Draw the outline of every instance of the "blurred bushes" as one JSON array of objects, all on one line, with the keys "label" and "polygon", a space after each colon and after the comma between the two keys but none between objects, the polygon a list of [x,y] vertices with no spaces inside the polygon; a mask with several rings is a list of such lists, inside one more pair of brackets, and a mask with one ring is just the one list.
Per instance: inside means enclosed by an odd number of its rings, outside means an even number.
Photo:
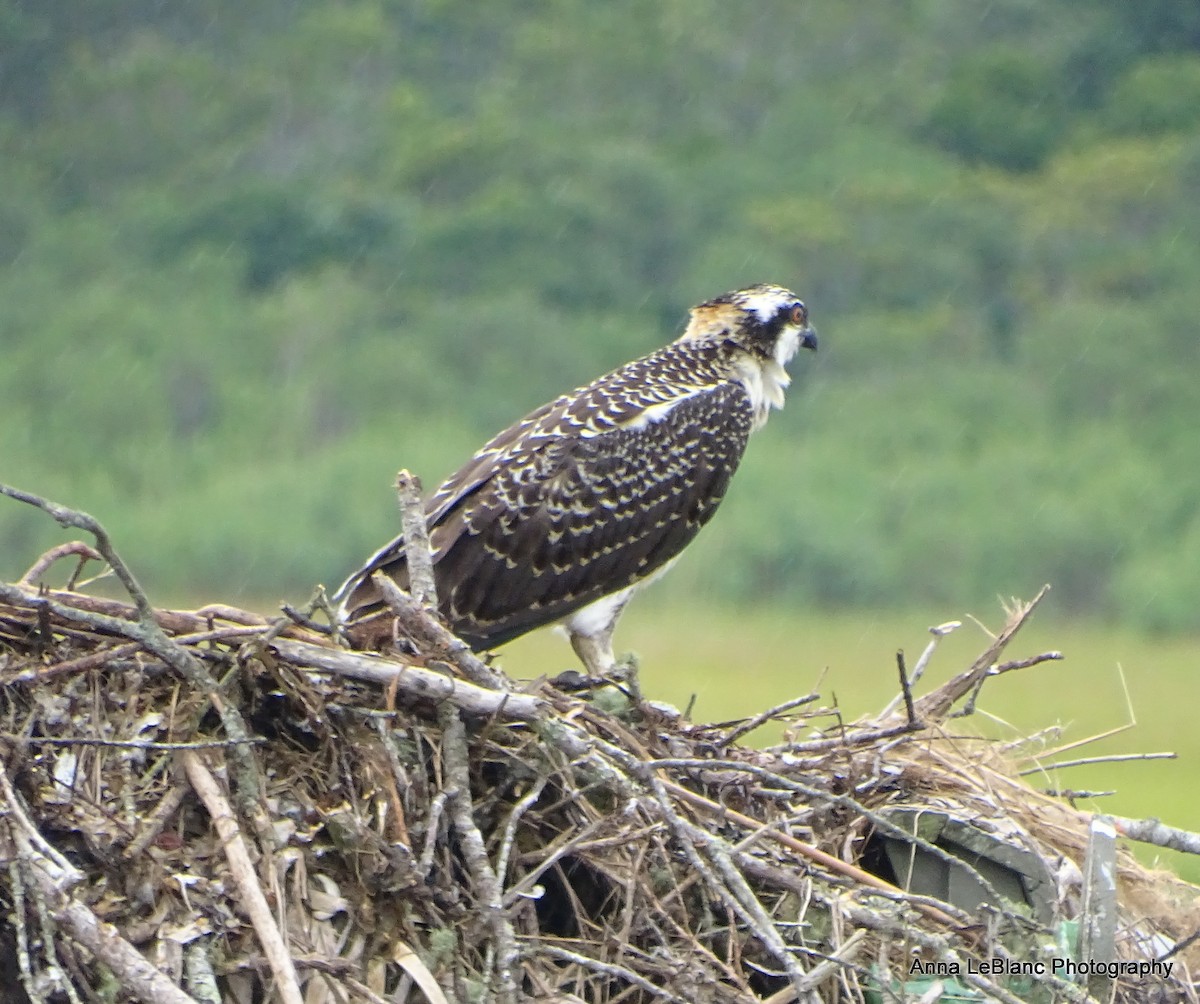
[{"label": "blurred bushes", "polygon": [[[724,511],[687,561],[696,588],[732,599],[817,605],[971,603],[1053,582],[1062,606],[1168,631],[1200,627],[1200,469],[1195,462],[1200,264],[1200,20],[1173,3],[997,2],[976,18],[951,1],[799,9],[788,3],[527,4],[364,0],[167,5],[121,0],[110,4],[14,5],[0,19],[0,400],[0,478],[86,508],[105,521],[151,585],[174,595],[302,595],[314,581],[335,581],[396,527],[390,479],[404,465],[435,483],[502,423],[677,333],[689,304],[750,281],[785,281],[808,298],[823,344],[818,359],[801,359],[788,407],[753,444]],[[12,575],[58,532],[14,505],[0,507],[0,554]]]}]

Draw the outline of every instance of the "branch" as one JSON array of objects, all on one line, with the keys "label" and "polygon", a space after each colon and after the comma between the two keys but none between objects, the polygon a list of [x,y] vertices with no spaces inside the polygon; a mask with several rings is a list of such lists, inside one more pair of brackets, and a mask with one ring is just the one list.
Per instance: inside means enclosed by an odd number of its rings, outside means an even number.
[{"label": "branch", "polygon": [[820,695],[815,692],[802,696],[790,699],[764,711],[743,722],[728,732],[716,745],[716,749],[720,751],[726,748],[767,722],[771,721],[793,709],[818,700]]},{"label": "branch", "polygon": [[131,571],[116,551],[106,530],[95,518],[84,512],[71,509],[41,497],[0,483],[0,493],[40,509],[48,514],[62,526],[79,529],[92,534],[96,541],[97,549],[125,587],[137,606],[140,621],[153,623],[153,607]]},{"label": "branch", "polygon": [[922,721],[935,721],[943,719],[957,701],[965,695],[978,689],[991,671],[998,656],[1028,619],[1050,589],[1049,585],[1044,585],[1029,603],[1019,603],[1001,632],[969,668],[934,691],[916,701],[916,714]]},{"label": "branch", "polygon": [[1138,820],[1122,817],[1110,817],[1119,833],[1129,839],[1186,853],[1200,854],[1200,833],[1188,831],[1168,826],[1153,818]]},{"label": "branch", "polygon": [[411,593],[414,599],[423,606],[436,611],[439,606],[433,568],[432,551],[424,507],[421,500],[421,483],[419,478],[407,470],[402,470],[397,473],[395,485],[401,513],[405,556]]},{"label": "branch", "polygon": [[104,560],[101,554],[82,541],[72,541],[54,547],[42,554],[17,582],[22,585],[35,586],[39,577],[61,558],[75,554],[80,559],[70,581],[73,583],[88,560],[100,561]]},{"label": "branch", "polygon": [[324,647],[286,639],[275,639],[269,646],[295,665],[386,685],[395,685],[398,689],[415,697],[438,701],[447,701],[474,715],[495,716],[508,720],[532,721],[546,716],[550,709],[544,700],[534,695],[490,689],[428,669],[402,663],[386,657]]},{"label": "branch", "polygon": [[447,628],[421,604],[401,588],[388,576],[380,571],[372,574],[372,580],[399,621],[404,631],[413,641],[426,657],[439,656],[447,660],[469,680],[482,687],[495,690],[507,690],[507,682],[478,657],[465,643]]},{"label": "branch", "polygon": [[251,859],[237,822],[215,779],[194,751],[181,752],[181,760],[190,783],[204,804],[220,837],[233,878],[275,978],[277,990],[284,1004],[304,1004],[294,964],[286,943],[278,928],[262,888],[257,879]]},{"label": "branch", "polygon": [[450,817],[459,838],[459,844],[474,886],[474,892],[491,927],[497,956],[495,968],[499,984],[497,999],[503,1004],[517,1004],[516,972],[520,958],[514,931],[503,905],[501,884],[489,860],[485,842],[473,818],[468,751],[464,725],[457,709],[447,703],[439,706],[439,717],[442,727],[442,757],[446,780]]}]

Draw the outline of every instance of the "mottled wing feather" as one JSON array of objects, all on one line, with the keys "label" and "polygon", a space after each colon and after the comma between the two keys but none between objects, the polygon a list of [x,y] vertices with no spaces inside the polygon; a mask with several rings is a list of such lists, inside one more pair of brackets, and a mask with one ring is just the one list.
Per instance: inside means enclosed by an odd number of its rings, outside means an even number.
[{"label": "mottled wing feather", "polygon": [[642,580],[680,553],[715,511],[741,458],[752,421],[749,404],[739,385],[723,384],[684,400],[660,420],[635,429],[617,429],[542,453],[538,464],[517,468],[518,473],[538,468],[538,477],[523,480],[509,468],[501,469],[471,500],[466,512],[453,508],[434,530],[435,539],[444,526],[449,539],[436,566],[443,611],[454,629],[473,645],[496,645],[540,625],[555,621],[603,596]]},{"label": "mottled wing feather", "polygon": [[[497,645],[642,579],[679,554],[715,510],[742,455],[753,421],[753,407],[740,383],[728,380],[706,350],[675,343],[542,407],[491,440],[432,496],[427,509],[441,610],[452,627],[474,647]],[[351,618],[380,604],[370,573],[380,569],[406,586],[402,538],[379,551],[340,591]]]}]

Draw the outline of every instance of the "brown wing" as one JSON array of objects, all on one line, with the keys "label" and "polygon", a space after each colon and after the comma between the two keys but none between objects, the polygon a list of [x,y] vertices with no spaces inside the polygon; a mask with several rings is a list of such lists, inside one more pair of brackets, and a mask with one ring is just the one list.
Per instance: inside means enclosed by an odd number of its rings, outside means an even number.
[{"label": "brown wing", "polygon": [[741,458],[751,426],[751,408],[739,384],[723,384],[683,400],[659,421],[548,446],[527,466],[506,468],[450,511],[434,529],[435,545],[441,553],[435,568],[443,612],[456,632],[475,647],[495,646],[646,578],[681,552],[714,513]]},{"label": "brown wing", "polygon": [[[678,554],[715,510],[742,455],[752,424],[752,408],[740,383],[723,381],[710,360],[676,344],[550,403],[496,437],[439,489],[427,506],[440,606],[451,627],[476,648],[497,645],[643,579]],[[378,609],[380,599],[369,575],[379,569],[408,585],[401,538],[377,552],[342,588],[344,617],[355,619]]]}]

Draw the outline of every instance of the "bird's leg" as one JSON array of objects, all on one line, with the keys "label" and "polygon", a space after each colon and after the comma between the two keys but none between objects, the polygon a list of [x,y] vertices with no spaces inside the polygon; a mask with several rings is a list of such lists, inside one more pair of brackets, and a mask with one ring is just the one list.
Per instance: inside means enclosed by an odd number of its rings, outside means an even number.
[{"label": "bird's leg", "polygon": [[607,679],[614,677],[617,665],[612,646],[612,637],[614,624],[610,623],[605,630],[594,634],[585,634],[569,629],[569,636],[572,647],[583,664],[589,676]]},{"label": "bird's leg", "polygon": [[613,652],[612,639],[617,620],[634,591],[632,587],[605,597],[578,611],[567,620],[565,625],[573,648],[590,676],[610,680],[620,678],[619,666]]}]

